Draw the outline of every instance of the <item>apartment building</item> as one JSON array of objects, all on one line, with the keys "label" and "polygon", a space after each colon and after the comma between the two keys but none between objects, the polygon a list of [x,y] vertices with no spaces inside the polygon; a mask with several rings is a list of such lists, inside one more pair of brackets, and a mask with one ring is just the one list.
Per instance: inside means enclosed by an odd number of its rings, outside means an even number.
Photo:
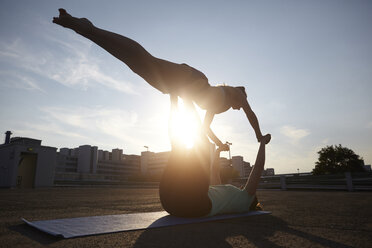
[{"label": "apartment building", "polygon": [[140,173],[140,156],[136,155],[124,155],[122,149],[113,149],[111,152],[102,150],[98,150],[97,146],[84,145],[74,149],[66,148],[61,148],[57,156],[56,179],[63,180],[77,180],[82,178],[89,180],[126,180],[132,175]]}]

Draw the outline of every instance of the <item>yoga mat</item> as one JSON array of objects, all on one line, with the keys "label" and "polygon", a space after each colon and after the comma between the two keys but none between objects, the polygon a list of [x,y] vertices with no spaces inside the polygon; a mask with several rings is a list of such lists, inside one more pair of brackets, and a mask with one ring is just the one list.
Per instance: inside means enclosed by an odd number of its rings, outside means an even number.
[{"label": "yoga mat", "polygon": [[183,218],[171,216],[165,211],[160,211],[158,212],[136,213],[128,214],[110,215],[61,219],[38,221],[28,221],[22,218],[24,222],[31,226],[54,236],[60,236],[64,238],[70,238],[84,236],[118,232],[162,227],[186,224],[206,222],[218,220],[237,218],[271,213],[267,211],[253,211],[239,214],[219,215],[210,217],[192,218]]}]

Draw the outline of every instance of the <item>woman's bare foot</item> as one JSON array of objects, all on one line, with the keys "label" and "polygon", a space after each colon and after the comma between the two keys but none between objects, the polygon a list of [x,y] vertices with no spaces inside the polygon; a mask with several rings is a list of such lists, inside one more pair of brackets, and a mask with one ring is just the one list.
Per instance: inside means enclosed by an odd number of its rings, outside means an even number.
[{"label": "woman's bare foot", "polygon": [[88,19],[84,18],[76,18],[67,13],[65,9],[60,8],[59,11],[59,17],[55,17],[53,18],[53,22],[66,28],[69,28],[80,34],[89,34],[92,30],[94,26],[93,25]]}]

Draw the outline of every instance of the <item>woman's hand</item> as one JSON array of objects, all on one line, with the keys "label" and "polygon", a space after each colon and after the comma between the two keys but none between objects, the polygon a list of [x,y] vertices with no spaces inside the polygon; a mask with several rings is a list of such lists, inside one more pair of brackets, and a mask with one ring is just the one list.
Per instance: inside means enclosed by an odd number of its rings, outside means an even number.
[{"label": "woman's hand", "polygon": [[93,25],[88,19],[84,18],[77,18],[70,15],[65,9],[61,8],[59,10],[59,16],[53,18],[53,22],[66,28],[69,28],[80,34],[87,34],[91,32],[93,28]]},{"label": "woman's hand", "polygon": [[229,151],[230,150],[229,145],[225,143],[226,144],[220,144],[222,145],[218,146],[217,150],[220,151]]},{"label": "woman's hand", "polygon": [[268,144],[270,142],[271,138],[271,134],[267,134],[263,136],[262,135],[259,141],[261,143]]}]

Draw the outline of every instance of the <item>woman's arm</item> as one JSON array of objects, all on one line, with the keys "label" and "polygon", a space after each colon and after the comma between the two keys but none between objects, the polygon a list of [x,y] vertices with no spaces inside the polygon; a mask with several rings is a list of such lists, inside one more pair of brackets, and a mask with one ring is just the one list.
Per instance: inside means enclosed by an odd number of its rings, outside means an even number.
[{"label": "woman's arm", "polygon": [[171,149],[173,150],[177,148],[177,142],[174,136],[173,131],[173,118],[175,114],[175,113],[178,109],[178,96],[176,95],[170,94],[171,107],[170,111],[170,115],[168,125],[168,132],[171,145]]},{"label": "woman's arm", "polygon": [[203,124],[203,128],[206,133],[211,140],[219,147],[223,146],[224,145],[218,138],[211,129],[210,126],[213,120],[215,114],[209,111],[207,111],[205,116]]},{"label": "woman's arm", "polygon": [[271,135],[270,134],[266,134],[266,135],[262,137],[257,155],[256,160],[250,174],[246,184],[245,189],[250,195],[254,195],[256,194],[256,190],[258,186],[262,173],[264,169],[265,161],[265,145],[269,143],[271,139]]},{"label": "woman's arm", "polygon": [[210,178],[210,185],[218,185],[222,184],[220,176],[220,154],[221,150],[219,147],[215,152],[212,163]]},{"label": "woman's arm", "polygon": [[258,142],[260,142],[262,138],[262,135],[257,117],[253,111],[248,103],[249,102],[245,99],[243,103],[242,107],[249,121],[255,132]]}]

